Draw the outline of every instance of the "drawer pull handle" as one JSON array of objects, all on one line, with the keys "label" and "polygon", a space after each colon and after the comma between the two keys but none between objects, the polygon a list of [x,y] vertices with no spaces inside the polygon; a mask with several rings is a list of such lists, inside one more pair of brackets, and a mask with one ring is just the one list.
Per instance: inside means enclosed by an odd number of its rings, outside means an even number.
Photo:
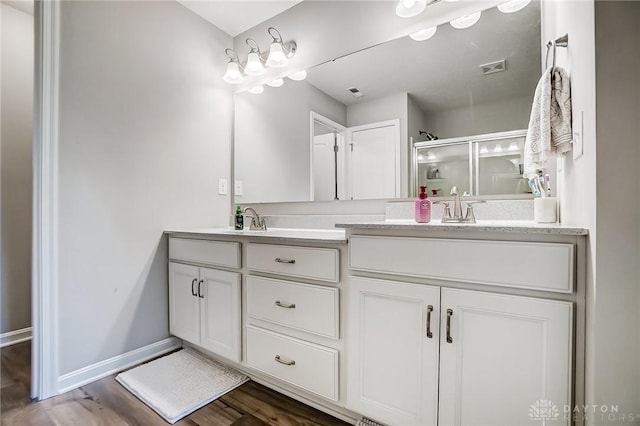
[{"label": "drawer pull handle", "polygon": [[204,297],[201,292],[201,285],[203,284],[204,280],[200,280],[198,284],[198,287],[197,294],[199,298],[204,298]]},{"label": "drawer pull handle", "polygon": [[294,304],[284,304],[278,300],[276,302],[275,300],[275,305],[284,308],[291,309],[295,309],[296,305]]},{"label": "drawer pull handle", "polygon": [[294,360],[286,361],[281,360],[280,354],[275,356],[275,361],[276,361],[280,363],[288,366],[292,366],[295,365],[295,361]]},{"label": "drawer pull handle", "polygon": [[199,279],[195,278],[192,280],[191,287],[191,292],[192,296],[196,297],[197,295],[194,288],[196,283],[198,280]]},{"label": "drawer pull handle", "polygon": [[453,343],[453,340],[451,336],[451,329],[450,331],[451,323],[451,318],[453,315],[453,310],[451,309],[447,309],[446,314],[447,314],[446,329],[446,341],[449,343]]},{"label": "drawer pull handle", "polygon": [[297,263],[296,262],[295,259],[291,259],[281,258],[277,257],[279,258],[275,258],[274,261],[278,263],[293,264]]},{"label": "drawer pull handle", "polygon": [[427,308],[426,330],[426,337],[429,338],[433,338],[433,334],[431,331],[431,315],[433,311],[433,305],[428,305]]}]

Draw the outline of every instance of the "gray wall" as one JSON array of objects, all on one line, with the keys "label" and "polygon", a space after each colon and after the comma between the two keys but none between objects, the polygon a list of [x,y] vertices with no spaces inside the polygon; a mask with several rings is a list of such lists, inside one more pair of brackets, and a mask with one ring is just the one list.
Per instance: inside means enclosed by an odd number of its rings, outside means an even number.
[{"label": "gray wall", "polygon": [[256,95],[245,92],[235,95],[235,130],[234,135],[235,179],[243,181],[243,195],[235,197],[238,204],[271,202],[280,200],[299,201],[310,201],[310,112],[314,111],[342,125],[346,123],[346,107],[305,81],[295,81],[285,78],[285,84],[278,88],[265,87],[264,93]]},{"label": "gray wall", "polygon": [[[594,323],[595,401],[602,404],[611,403],[619,405],[620,413],[640,413],[640,286],[638,282],[640,275],[639,261],[640,257],[640,190],[636,179],[630,178],[640,163],[640,88],[638,81],[640,74],[640,57],[638,49],[640,38],[640,3],[623,1],[595,1],[595,8],[597,147],[597,236],[596,279]],[[630,424],[617,418],[617,424]],[[612,39],[616,45],[612,49]]]},{"label": "gray wall", "polygon": [[64,374],[168,337],[167,245],[161,234],[165,228],[180,227],[224,226],[228,224],[229,197],[217,195],[217,180],[221,177],[230,179],[230,150],[233,108],[231,88],[221,78],[226,64],[224,48],[231,45],[231,38],[176,2],[97,2],[63,2],[61,7],[59,170],[58,276],[60,374]]},{"label": "gray wall", "polygon": [[32,198],[32,135],[33,105],[33,39],[34,31],[33,16],[5,4],[0,4],[1,25],[0,45],[1,59],[0,85],[1,103],[0,127],[1,213],[1,255],[0,334],[28,327],[31,323],[31,287],[30,283],[31,269],[31,220]]}]

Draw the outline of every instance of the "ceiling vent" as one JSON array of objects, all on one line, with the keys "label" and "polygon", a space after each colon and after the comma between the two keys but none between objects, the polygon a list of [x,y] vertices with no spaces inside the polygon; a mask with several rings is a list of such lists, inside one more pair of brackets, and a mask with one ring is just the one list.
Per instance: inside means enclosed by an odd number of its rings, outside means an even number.
[{"label": "ceiling vent", "polygon": [[364,96],[364,95],[360,90],[355,87],[351,87],[346,89],[350,94],[357,98]]},{"label": "ceiling vent", "polygon": [[502,72],[506,70],[506,62],[504,59],[502,60],[490,63],[480,65],[481,71],[483,75],[486,75],[499,72]]}]

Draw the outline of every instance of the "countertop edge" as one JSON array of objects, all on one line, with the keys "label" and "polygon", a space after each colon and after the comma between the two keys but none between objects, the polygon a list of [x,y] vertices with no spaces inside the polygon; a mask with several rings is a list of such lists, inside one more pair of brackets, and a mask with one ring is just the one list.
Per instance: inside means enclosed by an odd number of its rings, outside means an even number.
[{"label": "countertop edge", "polygon": [[314,243],[341,244],[345,244],[348,242],[346,235],[342,238],[326,237],[292,236],[269,235],[249,234],[236,234],[225,232],[220,232],[210,231],[210,232],[195,230],[191,231],[187,230],[164,230],[163,234],[168,236],[179,237],[199,236],[202,237],[217,237],[235,239],[239,239],[258,240],[266,242],[272,241],[275,242],[285,242],[289,241],[293,242]]},{"label": "countertop edge", "polygon": [[341,223],[335,224],[336,228],[348,229],[389,230],[397,230],[420,231],[429,232],[429,231],[452,232],[483,232],[506,233],[538,234],[547,235],[565,235],[584,236],[588,235],[588,229],[579,227],[566,226],[560,225],[538,225],[533,223],[529,224],[486,224],[478,223],[474,224],[438,223],[429,224],[389,222],[369,223]]}]

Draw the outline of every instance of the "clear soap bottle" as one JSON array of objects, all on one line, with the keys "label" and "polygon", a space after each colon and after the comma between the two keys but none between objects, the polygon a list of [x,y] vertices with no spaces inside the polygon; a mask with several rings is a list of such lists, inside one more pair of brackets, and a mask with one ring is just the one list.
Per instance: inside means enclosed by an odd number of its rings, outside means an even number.
[{"label": "clear soap bottle", "polygon": [[420,186],[420,190],[419,199],[415,203],[415,221],[419,223],[429,223],[431,219],[431,210],[432,202],[428,199],[426,191],[426,186]]}]

